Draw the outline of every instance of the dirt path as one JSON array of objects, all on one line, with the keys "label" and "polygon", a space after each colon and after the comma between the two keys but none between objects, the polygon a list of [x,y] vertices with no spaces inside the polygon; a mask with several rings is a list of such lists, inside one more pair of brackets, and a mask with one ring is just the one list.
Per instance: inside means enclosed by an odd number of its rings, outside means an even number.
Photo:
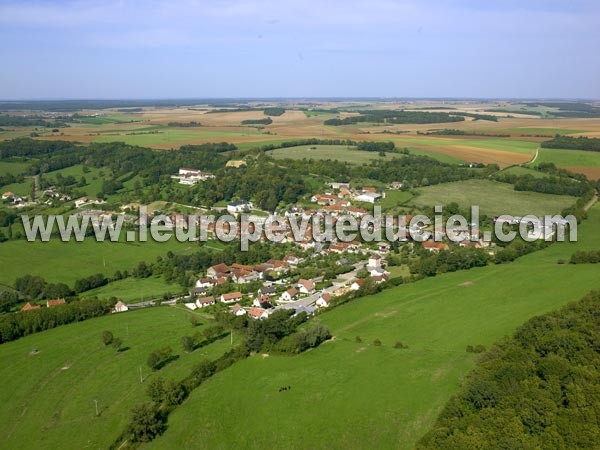
[{"label": "dirt path", "polygon": [[586,211],[587,211],[595,204],[598,199],[598,195],[594,195],[594,197],[587,203],[583,209]]}]

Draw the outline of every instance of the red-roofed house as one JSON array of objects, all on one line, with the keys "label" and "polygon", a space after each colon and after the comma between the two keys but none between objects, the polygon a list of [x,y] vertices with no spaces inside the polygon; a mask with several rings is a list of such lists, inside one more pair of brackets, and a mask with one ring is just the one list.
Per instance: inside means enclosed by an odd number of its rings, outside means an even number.
[{"label": "red-roofed house", "polygon": [[292,287],[285,292],[281,295],[280,299],[284,301],[291,301],[295,299],[298,295],[298,290],[294,287]]},{"label": "red-roofed house", "polygon": [[317,298],[316,305],[318,307],[328,307],[330,304],[332,299],[331,294],[327,293],[322,293],[318,300]]},{"label": "red-roofed house", "polygon": [[66,302],[64,298],[59,299],[47,300],[47,307],[51,307],[61,305],[66,303]]},{"label": "red-roofed house", "polygon": [[202,297],[197,299],[196,302],[196,306],[199,308],[207,307],[208,306],[215,305],[216,302],[214,297],[212,296],[208,296],[210,297]]},{"label": "red-roofed house", "polygon": [[311,280],[304,279],[300,279],[298,282],[298,287],[301,293],[307,294],[311,294],[314,292],[315,288],[315,283]]},{"label": "red-roofed house", "polygon": [[40,309],[42,307],[39,305],[33,305],[29,302],[28,302],[21,308],[20,312],[22,312]]}]

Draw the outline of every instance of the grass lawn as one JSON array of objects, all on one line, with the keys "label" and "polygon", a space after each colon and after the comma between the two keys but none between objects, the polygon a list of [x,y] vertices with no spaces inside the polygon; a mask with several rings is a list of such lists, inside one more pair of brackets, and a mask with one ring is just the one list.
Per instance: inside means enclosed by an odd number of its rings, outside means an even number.
[{"label": "grass lawn", "polygon": [[596,152],[577,150],[568,150],[540,148],[538,156],[534,164],[537,164],[543,162],[551,162],[560,167],[576,166],[581,167],[600,167],[600,153]]},{"label": "grass lawn", "polygon": [[469,209],[471,205],[479,205],[481,214],[492,215],[509,214],[522,216],[528,214],[540,215],[560,213],[563,208],[575,203],[576,197],[521,191],[514,191],[512,184],[496,182],[489,180],[467,180],[458,182],[440,184],[417,189],[420,194],[410,201],[412,205],[423,207],[432,207],[436,205],[446,205],[451,202],[457,202],[461,208]]},{"label": "grass lawn", "polygon": [[142,279],[129,278],[109,283],[108,285],[92,290],[86,291],[84,295],[89,297],[96,296],[100,298],[106,298],[115,297],[127,303],[134,303],[140,301],[161,297],[165,293],[175,294],[183,291],[183,288],[177,284],[170,284],[161,278],[150,277]]},{"label": "grass lawn", "polygon": [[[364,164],[374,159],[383,158],[376,152],[369,152],[357,150],[353,146],[339,145],[303,145],[301,146],[291,147],[272,150],[268,154],[276,159],[282,159],[286,158],[299,159],[333,160],[345,161],[354,164]],[[388,153],[384,158],[391,159],[395,154]]]},{"label": "grass lawn", "polygon": [[[170,415],[166,434],[143,448],[161,449],[226,448],[346,449],[379,448],[410,449],[429,428],[448,399],[459,390],[461,380],[475,364],[476,356],[465,351],[466,345],[481,344],[488,346],[509,333],[532,316],[542,314],[580,298],[593,288],[600,288],[597,268],[592,265],[557,265],[557,258],[568,258],[575,249],[599,248],[600,207],[596,207],[580,231],[581,242],[556,244],[545,250],[523,257],[513,263],[447,274],[389,290],[374,296],[358,299],[321,316],[321,320],[332,332],[334,340],[296,357],[256,356],[240,362],[220,373],[192,393],[189,399]],[[409,346],[406,350],[392,348],[397,340]],[[378,348],[372,344],[376,338],[383,342]],[[291,386],[289,390],[279,392],[280,386]],[[356,336],[361,336],[362,343],[356,343]]]},{"label": "grass lawn", "polygon": [[381,202],[382,210],[385,211],[392,209],[405,203],[414,197],[410,192],[405,191],[391,190],[385,190],[385,198],[383,198]]},{"label": "grass lawn", "polygon": [[49,282],[62,282],[72,285],[74,281],[80,278],[98,273],[112,275],[117,270],[130,270],[141,261],[154,261],[157,256],[166,254],[169,250],[178,253],[190,252],[198,248],[196,243],[180,243],[174,238],[164,243],[158,243],[150,239],[146,242],[97,242],[91,238],[87,239],[82,242],[63,242],[53,237],[49,242],[29,242],[25,240],[8,241],[0,244],[0,284],[12,286],[16,278],[28,274],[43,276]]},{"label": "grass lawn", "polygon": [[[218,357],[230,347],[229,337],[187,354],[182,351],[180,337],[202,330],[206,322],[194,329],[189,320],[190,311],[172,307],[159,307],[106,316],[60,327],[0,345],[0,376],[3,382],[0,388],[0,419],[4,425],[0,429],[1,448],[58,449],[108,448],[128,422],[130,408],[148,399],[145,393],[149,380],[159,375],[165,378],[182,379],[201,359]],[[152,350],[169,345],[179,358],[153,374],[145,363],[148,355]],[[123,347],[129,349],[118,354],[112,347],[105,347],[101,341],[102,330],[109,330],[123,341]],[[98,401],[99,417],[95,415],[94,399]],[[144,378],[144,383],[140,385],[140,367]],[[31,355],[30,351],[35,348],[39,354]]]},{"label": "grass lawn", "polygon": [[7,174],[18,175],[25,172],[30,165],[29,163],[21,161],[4,160],[0,160],[0,175]]}]

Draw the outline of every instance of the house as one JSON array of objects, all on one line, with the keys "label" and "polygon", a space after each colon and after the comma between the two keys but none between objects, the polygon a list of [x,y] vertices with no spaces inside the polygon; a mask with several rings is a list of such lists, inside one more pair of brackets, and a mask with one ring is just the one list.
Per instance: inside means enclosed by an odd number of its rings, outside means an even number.
[{"label": "house", "polygon": [[292,266],[294,266],[298,265],[301,261],[301,259],[294,255],[291,255],[291,254],[284,257],[283,261]]},{"label": "house", "polygon": [[380,276],[388,273],[381,267],[374,267],[376,268],[372,268],[368,269],[370,275],[374,277],[375,276]]},{"label": "house", "polygon": [[223,303],[232,303],[236,302],[241,301],[243,297],[241,293],[239,292],[233,292],[231,293],[226,293],[221,295],[220,300]]},{"label": "house", "polygon": [[362,287],[364,283],[364,279],[358,279],[354,281],[351,286],[350,285],[351,290],[357,291],[358,290]]},{"label": "house", "polygon": [[300,279],[298,282],[298,287],[300,292],[306,294],[312,294],[315,290],[315,283],[311,280],[304,279]]},{"label": "house", "polygon": [[47,300],[47,307],[51,307],[61,305],[66,303],[65,299],[63,298],[59,299]]},{"label": "house", "polygon": [[9,191],[6,192],[2,194],[2,199],[5,200],[12,200],[15,196],[15,194]]},{"label": "house", "polygon": [[196,302],[196,306],[199,308],[207,307],[208,306],[215,305],[216,301],[214,297],[212,296],[208,296],[210,297],[202,297],[197,299]]},{"label": "house", "polygon": [[384,254],[389,253],[389,252],[391,248],[390,244],[386,242],[380,242],[376,245],[378,245],[378,250],[380,254]]},{"label": "house", "polygon": [[243,308],[238,304],[236,304],[230,308],[230,312],[234,314],[236,316],[242,316],[246,314],[246,310]]},{"label": "house", "polygon": [[324,307],[328,307],[330,304],[332,299],[331,294],[327,293],[322,293],[320,297],[316,300],[316,305],[321,308]]},{"label": "house", "polygon": [[187,302],[189,303],[184,303],[184,306],[189,309],[193,311],[199,308],[197,306],[195,303]]},{"label": "house", "polygon": [[42,307],[39,305],[33,305],[29,302],[27,302],[20,310],[20,312],[24,312],[27,311],[40,309]]},{"label": "house", "polygon": [[384,273],[384,274],[372,276],[372,279],[375,284],[380,284],[386,281],[388,281],[389,278],[387,274]]},{"label": "house", "polygon": [[248,316],[251,318],[258,320],[260,319],[264,319],[268,318],[269,314],[268,311],[262,308],[258,307],[251,307],[248,312]]},{"label": "house", "polygon": [[128,306],[126,304],[119,300],[115,305],[113,309],[113,312],[116,313],[125,312],[129,310]]},{"label": "house", "polygon": [[227,204],[227,210],[230,214],[234,214],[246,212],[250,211],[254,207],[252,203],[248,201],[244,200],[240,200],[240,201],[231,202]]},{"label": "house", "polygon": [[271,296],[276,294],[276,290],[274,286],[262,286],[258,291],[258,295],[263,296]]},{"label": "house", "polygon": [[423,248],[431,252],[435,253],[439,253],[439,251],[444,251],[449,249],[448,245],[444,243],[432,241],[430,240],[431,241],[426,241],[422,243]]},{"label": "house", "polygon": [[376,254],[371,254],[368,260],[367,267],[369,269],[376,268],[380,268],[382,265],[382,259],[380,255]]},{"label": "house", "polygon": [[203,277],[203,278],[198,279],[195,284],[196,289],[197,288],[209,288],[209,289],[213,287],[217,284],[216,280],[212,278]]},{"label": "house", "polygon": [[398,181],[393,181],[392,183],[391,181],[390,187],[391,189],[398,190],[402,188],[403,187],[403,183]]},{"label": "house", "polygon": [[209,277],[213,278],[217,278],[222,274],[228,274],[230,271],[230,269],[226,264],[222,263],[209,267],[206,272]]},{"label": "house", "polygon": [[383,196],[379,193],[375,192],[365,192],[355,197],[355,200],[359,202],[371,203],[375,204],[374,203],[378,200]]},{"label": "house", "polygon": [[282,294],[280,298],[283,301],[291,301],[295,299],[298,295],[298,290],[294,287],[292,287]]},{"label": "house", "polygon": [[350,183],[344,182],[331,182],[328,184],[331,189],[335,189],[339,190],[343,188],[348,189],[350,189]]},{"label": "house", "polygon": [[261,295],[261,296],[253,300],[253,306],[262,308],[267,309],[272,307],[272,305],[269,297],[265,295]]},{"label": "house", "polygon": [[320,205],[330,205],[334,203],[337,199],[337,195],[329,194],[316,194],[311,197],[311,202],[316,203]]}]

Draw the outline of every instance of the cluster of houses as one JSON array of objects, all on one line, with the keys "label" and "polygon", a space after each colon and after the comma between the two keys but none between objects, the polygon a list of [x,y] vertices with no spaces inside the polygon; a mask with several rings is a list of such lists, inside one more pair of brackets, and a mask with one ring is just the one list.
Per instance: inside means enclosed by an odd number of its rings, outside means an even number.
[{"label": "cluster of houses", "polygon": [[[49,308],[60,305],[65,304],[66,302],[64,298],[60,298],[58,299],[47,300],[46,303],[46,307]],[[33,304],[29,302],[27,302],[20,310],[20,312],[24,312],[28,311],[41,309],[41,305]]]},{"label": "cluster of houses", "polygon": [[41,196],[41,200],[46,204],[50,205],[53,201],[57,200],[63,202],[71,201],[72,197],[70,195],[59,192],[55,186],[50,186],[42,192]]},{"label": "cluster of houses", "polygon": [[35,202],[29,201],[27,197],[16,194],[9,191],[2,194],[2,200],[3,200],[9,203],[11,207],[20,208],[35,205]]},{"label": "cluster of houses", "polygon": [[170,178],[179,180],[179,184],[188,185],[194,185],[200,182],[215,178],[215,176],[211,173],[200,171],[202,170],[187,168],[180,168],[178,174],[172,176]]},{"label": "cluster of houses", "polygon": [[80,198],[75,200],[74,205],[77,208],[79,208],[90,205],[100,205],[106,203],[104,199],[86,197],[82,197]]},{"label": "cluster of houses", "polygon": [[345,208],[351,206],[351,201],[369,203],[373,204],[385,196],[385,192],[381,193],[374,187],[363,187],[359,189],[351,188],[349,183],[340,183],[334,182],[329,184],[329,186],[333,192],[321,194],[315,194],[311,199],[311,201],[320,205],[335,206]]}]

